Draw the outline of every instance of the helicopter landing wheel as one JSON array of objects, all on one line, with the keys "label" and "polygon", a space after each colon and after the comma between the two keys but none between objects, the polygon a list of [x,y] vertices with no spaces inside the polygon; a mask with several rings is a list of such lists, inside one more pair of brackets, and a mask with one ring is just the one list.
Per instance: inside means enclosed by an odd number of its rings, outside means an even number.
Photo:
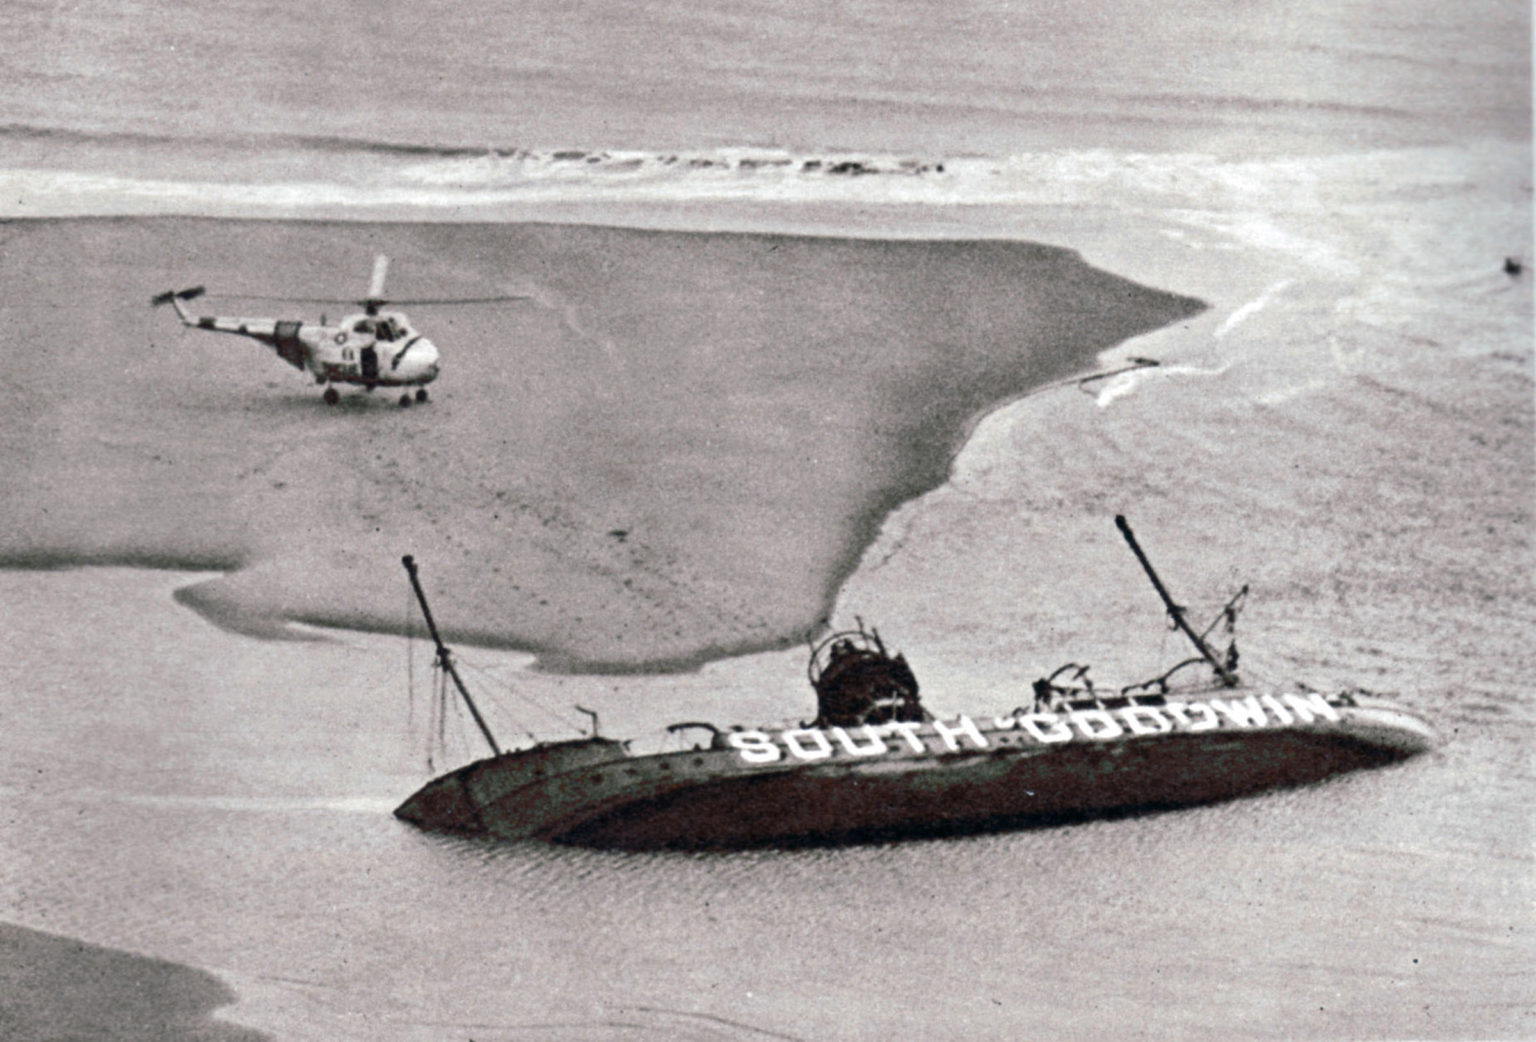
[{"label": "helicopter landing wheel", "polygon": [[323,394],[323,401],[328,405],[336,405],[339,401],[340,396],[338,391],[333,387],[327,387]]},{"label": "helicopter landing wheel", "polygon": [[404,408],[409,406],[412,400],[410,394],[406,393],[400,397],[399,402],[400,407]]},{"label": "helicopter landing wheel", "polygon": [[420,403],[424,403],[428,401],[428,391],[424,388],[418,388],[415,393],[415,400]]}]

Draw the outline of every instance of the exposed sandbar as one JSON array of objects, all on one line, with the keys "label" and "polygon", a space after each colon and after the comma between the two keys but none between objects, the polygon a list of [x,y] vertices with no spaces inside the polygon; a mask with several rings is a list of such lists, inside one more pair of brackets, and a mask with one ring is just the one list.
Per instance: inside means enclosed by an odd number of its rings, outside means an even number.
[{"label": "exposed sandbar", "polygon": [[[1037,385],[1087,368],[1096,352],[1199,311],[1204,305],[1093,269],[1072,251],[1020,242],[865,241],[758,234],[698,234],[559,225],[301,223],[163,218],[24,221],[1,224],[12,377],[0,392],[6,466],[0,474],[0,564],[152,563],[231,570],[182,593],[182,600],[225,626],[270,635],[292,620],[371,629],[402,630],[408,606],[399,555],[417,555],[440,622],[452,639],[535,649],[550,668],[652,669],[797,641],[820,624],[830,599],[892,507],[939,484],[975,416]],[[147,301],[157,291],[206,283],[197,312],[337,320],[348,307],[220,300],[219,292],[353,298],[364,293],[374,252],[392,255],[389,291],[403,298],[530,293],[525,304],[408,310],[445,356],[430,406],[401,410],[385,392],[325,407],[314,384],[255,342],[186,330]]]}]

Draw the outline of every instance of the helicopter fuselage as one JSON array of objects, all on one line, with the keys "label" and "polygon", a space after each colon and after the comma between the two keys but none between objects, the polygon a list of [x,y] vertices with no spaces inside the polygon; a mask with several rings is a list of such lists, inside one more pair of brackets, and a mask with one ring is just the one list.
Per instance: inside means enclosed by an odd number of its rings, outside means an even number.
[{"label": "helicopter fuselage", "polygon": [[[262,317],[192,316],[185,305],[206,293],[202,286],[159,293],[151,298],[151,306],[171,304],[180,322],[188,328],[243,336],[267,344],[287,363],[312,375],[317,383],[325,386],[323,401],[334,406],[340,399],[335,384],[359,386],[370,391],[378,387],[409,389],[400,396],[400,406],[429,400],[426,386],[439,376],[439,351],[431,341],[419,333],[401,310],[388,310],[383,288],[390,258],[377,254],[367,296],[355,302],[364,310],[349,314],[338,324],[318,323]],[[525,295],[500,295],[470,298],[417,300],[421,304],[482,304],[531,299]]]},{"label": "helicopter fuselage", "polygon": [[288,363],[312,374],[318,384],[347,384],[365,387],[422,387],[436,379],[439,372],[439,352],[430,340],[416,332],[403,312],[389,311],[373,315],[362,313],[350,315],[335,326],[277,319],[209,316],[195,318],[184,316],[184,323],[193,328],[245,336],[267,344]]}]

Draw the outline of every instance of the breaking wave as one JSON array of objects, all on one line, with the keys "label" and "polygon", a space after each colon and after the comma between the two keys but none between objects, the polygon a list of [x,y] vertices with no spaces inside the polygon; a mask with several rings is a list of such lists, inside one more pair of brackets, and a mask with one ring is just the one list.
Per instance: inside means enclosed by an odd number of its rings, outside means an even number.
[{"label": "breaking wave", "polygon": [[[827,151],[812,153],[748,146],[669,151],[566,148],[477,147],[326,136],[281,135],[184,138],[140,133],[93,133],[21,124],[0,125],[0,217],[36,217],[176,214],[221,217],[490,219],[525,216],[530,208],[597,203],[646,205],[708,202],[889,204],[949,208],[958,205],[1148,205],[1265,211],[1280,202],[1310,207],[1329,158],[1239,160],[1195,153],[1131,153],[1107,149],[1043,151],[999,156]],[[1414,183],[1462,177],[1439,156],[1411,151],[1381,154],[1392,174]]]},{"label": "breaking wave", "polygon": [[[948,186],[946,160],[923,156],[838,153],[803,155],[768,148],[729,148],[673,152],[572,148],[470,147],[342,137],[291,135],[184,138],[134,132],[89,132],[14,123],[0,126],[0,149],[7,157],[0,166],[0,216],[81,216],[176,213],[213,216],[298,216],[349,208],[438,211],[531,202],[718,197],[786,197],[844,193],[851,182],[931,182],[915,194],[921,199]],[[914,196],[911,186],[904,192],[858,191],[860,196]]]}]

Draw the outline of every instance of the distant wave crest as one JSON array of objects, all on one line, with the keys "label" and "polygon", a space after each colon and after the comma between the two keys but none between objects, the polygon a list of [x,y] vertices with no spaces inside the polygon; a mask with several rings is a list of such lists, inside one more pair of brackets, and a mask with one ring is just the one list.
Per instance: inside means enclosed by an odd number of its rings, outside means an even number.
[{"label": "distant wave crest", "polygon": [[[803,155],[767,148],[728,148],[675,152],[573,148],[530,149],[513,146],[477,147],[324,136],[281,135],[189,139],[132,132],[92,132],[15,123],[0,126],[1,215],[15,217],[182,213],[211,216],[341,216],[352,207],[376,217],[381,209],[397,212],[532,203],[699,198],[817,198],[827,194],[816,186],[865,184],[851,194],[876,202],[885,191],[868,188],[869,183],[944,179],[946,161],[923,156],[831,153]],[[831,194],[848,196],[844,186]]]},{"label": "distant wave crest", "polygon": [[[183,138],[133,132],[96,132],[14,123],[0,126],[0,218],[176,214],[217,217],[522,220],[569,206],[605,205],[672,206],[687,203],[910,205],[944,209],[958,205],[1088,205],[1183,214],[1192,221],[1203,212],[1254,213],[1318,207],[1315,185],[1328,180],[1330,157],[1237,160],[1193,153],[1130,153],[1107,149],[1045,151],[1003,156],[806,152],[747,146],[678,151],[461,145],[328,136],[272,135]],[[1449,176],[1443,157],[1407,151],[1378,158],[1402,181],[1438,187]]]}]

